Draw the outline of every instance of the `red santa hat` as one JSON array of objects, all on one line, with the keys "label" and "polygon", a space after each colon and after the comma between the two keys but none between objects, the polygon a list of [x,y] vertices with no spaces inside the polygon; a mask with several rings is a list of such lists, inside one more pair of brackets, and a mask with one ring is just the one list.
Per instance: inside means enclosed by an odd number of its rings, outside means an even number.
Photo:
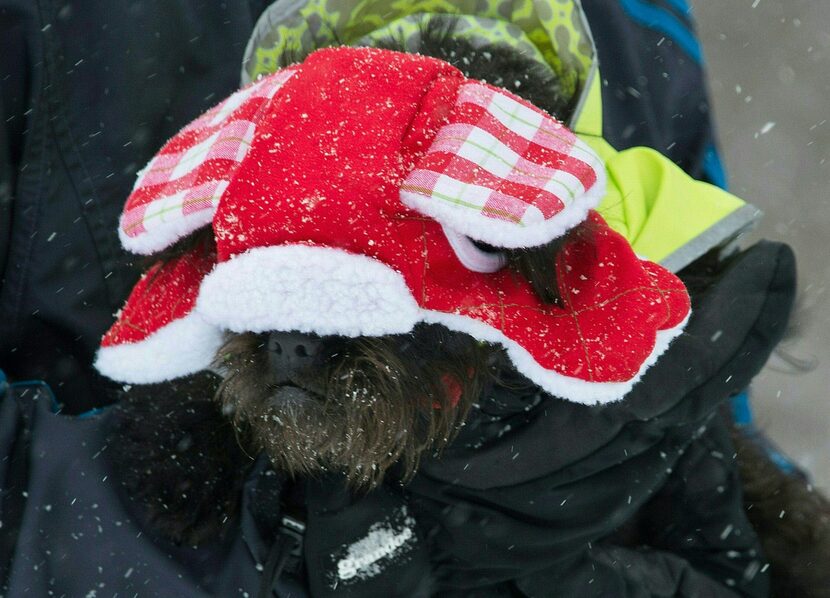
[{"label": "red santa hat", "polygon": [[[299,65],[265,77],[229,97],[189,125],[165,145],[142,172],[122,214],[119,232],[126,249],[151,254],[210,224],[217,244],[215,257],[196,249],[163,268],[155,267],[139,282],[101,346],[95,366],[113,379],[137,383],[159,382],[208,368],[226,332],[294,330],[322,335],[372,336],[410,332],[418,322],[436,323],[503,346],[517,369],[553,395],[581,403],[603,403],[621,398],[681,331],[689,314],[689,298],[680,280],[659,266],[637,258],[626,241],[592,211],[604,194],[605,168],[596,154],[561,123],[511,93],[464,77],[458,70],[441,60],[377,49],[337,48],[316,51]],[[592,234],[569,242],[556,263],[564,306],[542,304],[527,282],[505,270],[502,255],[478,249],[473,239],[497,248],[533,247],[550,242],[588,218]]]}]

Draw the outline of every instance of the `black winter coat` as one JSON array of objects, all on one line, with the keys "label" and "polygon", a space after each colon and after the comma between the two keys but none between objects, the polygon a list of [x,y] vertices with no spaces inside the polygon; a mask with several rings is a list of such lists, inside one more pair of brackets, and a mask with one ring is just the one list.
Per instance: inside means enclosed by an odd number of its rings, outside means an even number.
[{"label": "black winter coat", "polygon": [[[767,596],[768,580],[758,540],[744,514],[731,443],[716,407],[748,384],[780,335],[793,299],[793,254],[784,246],[764,242],[734,259],[708,290],[695,297],[695,310],[687,329],[624,401],[601,408],[586,407],[545,396],[521,382],[488,390],[460,436],[440,459],[428,460],[408,487],[384,486],[364,497],[350,497],[336,479],[308,480],[301,482],[305,505],[301,570],[265,580],[284,596],[402,596],[611,596],[616,597]],[[196,549],[171,546],[145,525],[119,492],[119,472],[108,459],[107,429],[112,410],[81,418],[52,413],[51,394],[43,384],[8,386],[0,406],[0,448],[6,456],[1,470],[3,541],[0,547],[0,574],[8,596],[87,595],[89,591],[148,596],[254,595],[285,531],[280,524],[289,484],[261,466],[253,470],[244,489],[242,515],[226,539]],[[346,554],[379,527],[413,534],[388,558],[377,558],[361,575],[348,577],[340,572]],[[170,451],[174,455],[180,439],[174,437]],[[181,438],[190,433],[183,419]]]},{"label": "black winter coat", "polygon": [[239,87],[239,67],[248,36],[267,1],[216,2],[99,0],[74,4],[62,0],[0,0],[0,366],[11,380],[41,379],[48,382],[68,411],[76,414],[106,403],[109,383],[90,367],[97,345],[141,272],[121,248],[116,231],[118,217],[138,171],[179,128]]}]

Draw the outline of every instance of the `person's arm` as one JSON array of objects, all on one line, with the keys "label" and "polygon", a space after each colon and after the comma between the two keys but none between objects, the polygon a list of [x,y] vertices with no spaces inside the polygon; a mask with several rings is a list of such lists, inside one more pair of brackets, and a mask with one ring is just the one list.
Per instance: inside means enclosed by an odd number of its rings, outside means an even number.
[{"label": "person's arm", "polygon": [[723,418],[716,414],[691,432],[692,438],[681,458],[676,462],[667,481],[655,496],[639,510],[635,523],[636,537],[633,541],[620,534],[590,544],[582,551],[546,570],[516,582],[519,589],[529,595],[552,595],[611,596],[622,598],[688,598],[702,596],[717,598],[743,597],[764,598],[769,595],[769,574],[759,540],[744,511],[735,455]]}]

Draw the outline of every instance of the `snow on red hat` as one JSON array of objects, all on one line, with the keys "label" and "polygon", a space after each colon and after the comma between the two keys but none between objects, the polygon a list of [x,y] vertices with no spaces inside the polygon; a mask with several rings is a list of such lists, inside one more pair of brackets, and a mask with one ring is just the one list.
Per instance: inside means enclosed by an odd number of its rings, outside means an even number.
[{"label": "snow on red hat", "polygon": [[[584,404],[620,399],[682,329],[689,313],[688,295],[679,280],[660,266],[636,258],[627,242],[591,210],[604,195],[605,169],[600,159],[563,124],[511,93],[464,77],[458,70],[441,60],[377,49],[337,48],[316,51],[299,65],[264,78],[233,95],[174,136],[141,174],[122,216],[120,234],[126,248],[150,254],[212,222],[217,254],[207,259],[196,250],[142,279],[104,340],[95,365],[106,375],[127,382],[156,382],[207,368],[226,331],[291,330],[356,337],[410,332],[418,322],[437,323],[504,346],[517,369],[552,394]],[[505,248],[538,246],[557,238],[588,218],[591,237],[570,240],[556,263],[564,307],[542,304],[526,281],[508,273],[499,255],[481,251],[470,239]]]}]

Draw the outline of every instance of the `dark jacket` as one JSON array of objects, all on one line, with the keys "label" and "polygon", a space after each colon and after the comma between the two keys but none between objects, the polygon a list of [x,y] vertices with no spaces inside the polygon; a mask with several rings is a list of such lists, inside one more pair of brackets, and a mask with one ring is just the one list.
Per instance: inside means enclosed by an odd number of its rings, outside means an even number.
[{"label": "dark jacket", "polygon": [[239,0],[225,3],[106,0],[77,4],[54,0],[1,0],[0,5],[0,366],[12,380],[42,379],[48,382],[68,411],[78,413],[105,403],[107,382],[90,367],[98,343],[141,272],[121,248],[116,231],[118,216],[139,170],[177,129],[238,87],[239,68],[246,40],[265,2]]},{"label": "dark jacket", "polygon": [[[596,409],[546,397],[519,379],[487,391],[459,437],[440,459],[428,459],[407,488],[389,484],[365,496],[350,496],[336,479],[306,480],[292,485],[258,464],[247,477],[240,514],[225,537],[195,548],[177,547],[162,539],[120,491],[120,472],[110,458],[119,437],[107,439],[113,409],[81,418],[52,413],[51,392],[43,385],[8,386],[0,406],[0,447],[7,456],[1,470],[3,537],[0,565],[7,595],[46,596],[51,589],[74,597],[98,588],[121,595],[238,595],[257,591],[280,538],[284,505],[299,483],[304,508],[298,518],[305,523],[301,569],[287,569],[273,582],[279,596],[302,596],[303,586],[313,596],[767,596],[768,580],[760,545],[744,514],[732,447],[717,406],[750,383],[781,334],[793,299],[794,271],[792,253],[782,245],[763,243],[733,259],[711,287],[695,296],[695,311],[687,329],[623,402]],[[341,580],[337,568],[348,550],[381,526],[399,534],[406,530],[410,519],[412,536],[392,558],[378,560],[375,573]],[[183,408],[170,414],[181,433],[167,440],[171,457],[200,447],[182,443],[193,431]]]}]

